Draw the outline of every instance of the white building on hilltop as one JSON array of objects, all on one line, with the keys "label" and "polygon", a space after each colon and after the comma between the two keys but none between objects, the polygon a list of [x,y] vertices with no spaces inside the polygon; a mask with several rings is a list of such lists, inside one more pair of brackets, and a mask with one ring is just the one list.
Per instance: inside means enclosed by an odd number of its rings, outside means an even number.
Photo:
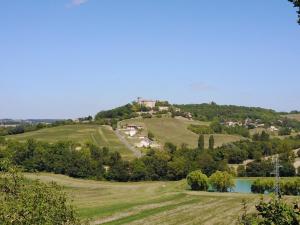
[{"label": "white building on hilltop", "polygon": [[154,100],[146,100],[139,97],[137,100],[137,103],[146,107],[150,108],[154,108],[156,104],[156,101]]}]

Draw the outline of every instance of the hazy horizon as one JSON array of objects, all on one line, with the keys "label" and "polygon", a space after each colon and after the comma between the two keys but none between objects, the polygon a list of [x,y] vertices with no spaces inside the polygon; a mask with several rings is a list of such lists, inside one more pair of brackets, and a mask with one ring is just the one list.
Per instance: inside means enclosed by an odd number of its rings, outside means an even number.
[{"label": "hazy horizon", "polygon": [[300,36],[300,27],[297,23],[296,11],[288,1],[222,1],[216,2],[168,0],[141,1],[135,0],[124,1],[70,0],[36,1],[28,0],[18,1],[3,0],[0,10],[0,24],[2,28],[0,38],[0,95],[1,99],[0,118],[24,119],[33,118],[49,119],[74,118],[90,115],[95,115],[98,111],[113,108],[131,102],[139,96],[146,98],[166,100],[175,104],[202,103],[214,101],[220,104],[263,107],[280,111],[300,110],[299,74]]}]

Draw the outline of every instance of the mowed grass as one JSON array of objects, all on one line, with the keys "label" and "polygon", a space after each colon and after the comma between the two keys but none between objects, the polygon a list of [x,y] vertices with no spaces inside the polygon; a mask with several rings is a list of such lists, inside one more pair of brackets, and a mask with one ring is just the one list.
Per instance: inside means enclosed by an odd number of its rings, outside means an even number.
[{"label": "mowed grass", "polygon": [[[132,124],[141,125],[145,130],[142,132],[145,136],[149,130],[152,132],[157,140],[163,145],[167,142],[170,142],[179,146],[183,144],[183,143],[187,144],[191,147],[196,147],[198,140],[198,135],[194,133],[187,129],[190,124],[209,125],[209,123],[205,122],[187,120],[167,117],[168,118],[159,118],[141,119],[143,118],[125,120],[121,122],[121,125],[128,124]],[[227,143],[241,140],[243,138],[240,136],[234,135],[218,134],[214,134],[215,142],[215,146],[220,146],[223,144]],[[207,148],[208,146],[209,135],[205,135],[205,144]]]},{"label": "mowed grass", "polygon": [[287,115],[283,115],[283,117],[286,117],[290,119],[294,119],[298,121],[300,121],[300,114],[289,114]]},{"label": "mowed grass", "polygon": [[93,143],[100,147],[107,147],[113,151],[117,151],[121,153],[123,157],[128,159],[134,157],[131,151],[126,148],[120,141],[111,128],[107,126],[94,125],[86,124],[79,124],[75,125],[69,125],[59,126],[51,128],[46,128],[39,130],[31,132],[27,132],[22,134],[7,136],[7,138],[22,141],[29,139],[34,139],[39,141],[43,141],[53,143],[59,141],[72,141],[76,143],[84,144],[88,142]]},{"label": "mowed grass", "polygon": [[[73,200],[79,214],[82,219],[89,219],[90,224],[141,224],[146,225],[166,224],[170,225],[185,224],[197,224],[212,225],[217,224],[221,225],[235,224],[238,217],[242,212],[242,199],[246,200],[250,210],[253,210],[255,205],[259,202],[261,196],[252,194],[224,193],[195,192],[188,189],[185,181],[165,182],[151,182],[123,183],[75,179],[61,175],[57,175],[44,173],[38,174],[26,174],[26,178],[39,179],[44,182],[49,182],[53,181],[65,187],[65,190]],[[283,197],[291,202],[298,199],[295,197]]]}]

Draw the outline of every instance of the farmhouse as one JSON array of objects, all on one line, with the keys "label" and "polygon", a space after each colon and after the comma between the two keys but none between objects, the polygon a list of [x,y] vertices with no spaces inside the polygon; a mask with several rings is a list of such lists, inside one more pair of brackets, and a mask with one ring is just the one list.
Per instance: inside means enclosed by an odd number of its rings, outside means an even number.
[{"label": "farmhouse", "polygon": [[126,125],[124,129],[124,133],[130,136],[131,137],[135,136],[138,132],[139,129],[140,131],[143,127],[142,126],[134,125]]},{"label": "farmhouse", "polygon": [[159,111],[169,111],[169,107],[167,106],[160,106],[158,107]]},{"label": "farmhouse", "polygon": [[272,126],[268,129],[272,132],[274,132],[280,130],[274,126]]},{"label": "farmhouse", "polygon": [[156,101],[154,100],[146,100],[139,97],[137,100],[137,103],[146,107],[150,108],[154,108],[156,104]]},{"label": "farmhouse", "polygon": [[151,146],[152,142],[148,137],[140,137],[140,139],[141,139],[139,143],[136,144],[136,148],[137,147],[141,148],[146,147],[146,148]]},{"label": "farmhouse", "polygon": [[135,129],[128,129],[130,130],[126,130],[125,133],[126,134],[130,136],[131,137],[135,136],[136,135],[138,131]]}]

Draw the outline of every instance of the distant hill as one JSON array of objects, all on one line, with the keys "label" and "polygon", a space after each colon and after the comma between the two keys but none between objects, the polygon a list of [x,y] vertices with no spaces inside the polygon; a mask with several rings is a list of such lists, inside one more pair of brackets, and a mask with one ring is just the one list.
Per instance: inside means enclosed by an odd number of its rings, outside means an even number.
[{"label": "distant hill", "polygon": [[281,115],[274,110],[261,108],[257,107],[250,107],[230,105],[218,105],[214,103],[210,104],[205,103],[203,104],[197,104],[175,105],[175,106],[183,111],[192,113],[193,117],[196,119],[206,121],[210,121],[214,119],[223,119],[244,120],[248,118],[255,120],[259,119],[265,122],[270,122],[278,120]]},{"label": "distant hill", "polygon": [[34,139],[40,141],[44,141],[52,143],[59,141],[73,141],[77,143],[85,144],[86,142],[90,142],[100,147],[109,147],[113,151],[117,151],[121,153],[124,158],[132,158],[133,154],[121,143],[111,128],[106,126],[102,126],[89,124],[79,124],[75,125],[66,125],[49,128],[46,128],[35,131],[23,133],[24,134],[10,135],[5,138],[17,140],[24,141],[28,139]]}]

